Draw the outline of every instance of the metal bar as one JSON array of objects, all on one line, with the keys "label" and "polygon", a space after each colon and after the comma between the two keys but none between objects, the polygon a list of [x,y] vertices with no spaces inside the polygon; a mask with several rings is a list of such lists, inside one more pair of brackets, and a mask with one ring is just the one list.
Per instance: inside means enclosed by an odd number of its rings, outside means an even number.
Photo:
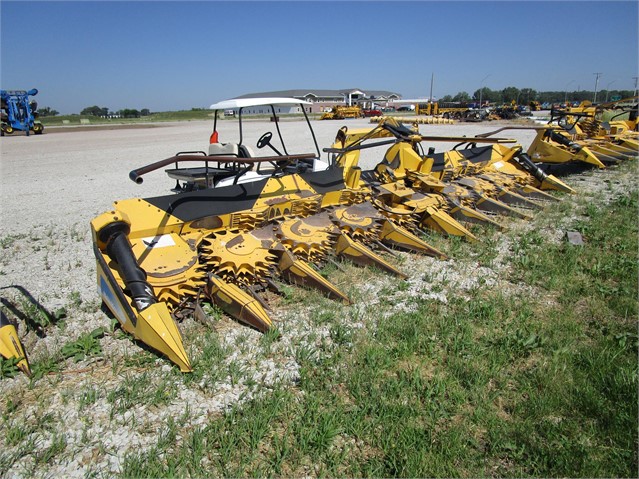
[{"label": "metal bar", "polygon": [[239,158],[233,157],[211,156],[187,155],[170,157],[137,169],[133,170],[129,173],[129,178],[140,185],[143,181],[142,176],[147,173],[154,171],[177,161],[188,162],[200,162],[209,160],[229,163],[248,164],[256,164],[268,162],[289,161],[304,159],[312,159],[317,157],[314,153],[307,153],[305,154],[300,154],[280,156],[276,156],[253,158]]}]

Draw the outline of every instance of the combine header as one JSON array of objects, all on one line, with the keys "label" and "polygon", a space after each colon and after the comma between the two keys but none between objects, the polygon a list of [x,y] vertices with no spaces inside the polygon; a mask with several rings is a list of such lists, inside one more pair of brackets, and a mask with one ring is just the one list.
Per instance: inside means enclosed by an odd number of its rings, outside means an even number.
[{"label": "combine header", "polygon": [[[362,266],[371,265],[403,279],[407,275],[394,265],[389,254],[392,248],[442,259],[447,255],[424,241],[420,233],[426,228],[475,240],[469,224],[483,222],[498,224],[496,212],[525,217],[544,200],[555,200],[541,189],[573,190],[542,171],[528,159],[519,146],[506,147],[513,139],[426,137],[391,120],[367,130],[339,129],[334,145],[324,150],[330,157],[324,162],[308,118],[310,148],[299,153],[290,151],[276,117],[275,134],[266,131],[255,143],[257,149],[269,149],[267,156],[256,156],[243,128],[242,109],[260,104],[276,111],[274,105],[305,105],[304,101],[282,98],[227,100],[211,106],[214,110],[236,109],[239,113],[239,141],[218,144],[217,113],[208,152],[186,152],[132,171],[129,178],[141,184],[146,173],[170,166],[165,172],[177,182],[172,195],[116,201],[112,209],[91,221],[98,276],[98,287],[103,300],[126,331],[169,358],[184,371],[192,370],[176,321],[189,315],[202,315],[201,302],[212,302],[238,321],[263,332],[273,328],[264,291],[280,292],[276,279],[318,290],[337,301],[350,302],[348,295],[316,270],[335,255]],[[361,149],[388,146],[384,158],[374,171],[362,171],[358,164]],[[469,148],[436,155],[420,151],[423,141],[458,141]]]}]

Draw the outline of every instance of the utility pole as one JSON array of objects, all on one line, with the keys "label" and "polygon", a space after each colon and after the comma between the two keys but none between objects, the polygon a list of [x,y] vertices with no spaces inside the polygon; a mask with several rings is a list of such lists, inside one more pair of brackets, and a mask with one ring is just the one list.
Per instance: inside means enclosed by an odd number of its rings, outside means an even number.
[{"label": "utility pole", "polygon": [[604,73],[600,72],[597,72],[592,74],[596,75],[595,89],[594,93],[593,104],[596,103],[597,94],[599,78]]},{"label": "utility pole", "polygon": [[434,102],[433,101],[433,93],[434,75],[434,71],[431,75],[430,93],[429,98],[430,103]]},{"label": "utility pole", "polygon": [[635,76],[636,77],[631,77],[634,79],[635,83],[635,87],[634,96],[638,96],[638,81],[639,77]]}]

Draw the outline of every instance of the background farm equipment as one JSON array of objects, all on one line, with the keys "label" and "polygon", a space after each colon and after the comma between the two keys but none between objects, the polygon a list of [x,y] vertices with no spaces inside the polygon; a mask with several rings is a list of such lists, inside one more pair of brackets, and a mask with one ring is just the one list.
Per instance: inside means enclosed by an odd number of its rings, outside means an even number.
[{"label": "background farm equipment", "polygon": [[28,91],[20,90],[1,90],[0,93],[2,113],[1,114],[1,129],[2,135],[7,134],[11,134],[15,131],[24,131],[28,136],[30,132],[37,134],[42,134],[44,130],[42,123],[36,121],[37,115],[37,103],[34,101],[29,101],[29,97],[37,95],[38,89],[32,89]]},{"label": "background farm equipment", "polygon": [[471,104],[463,102],[430,102],[426,103],[417,104],[416,109],[416,115],[436,116],[440,116],[445,119],[451,119],[463,121],[482,121],[487,118],[488,114],[487,110],[482,108],[477,108],[478,104]]},{"label": "background farm equipment", "polygon": [[357,106],[338,106],[333,107],[330,111],[324,112],[320,118],[322,120],[339,119],[356,118],[360,118],[364,116],[361,107]]}]

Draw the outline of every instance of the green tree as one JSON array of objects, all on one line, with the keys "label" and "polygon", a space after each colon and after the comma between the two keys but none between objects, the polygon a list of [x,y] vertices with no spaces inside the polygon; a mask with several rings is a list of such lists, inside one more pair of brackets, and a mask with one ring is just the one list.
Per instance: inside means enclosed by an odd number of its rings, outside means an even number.
[{"label": "green tree", "polygon": [[473,100],[478,101],[481,99],[482,104],[487,101],[491,103],[497,102],[501,102],[501,93],[498,91],[494,91],[487,87],[482,88],[477,90],[473,93]]},{"label": "green tree", "polygon": [[151,114],[150,110],[146,108],[145,108],[141,110],[140,113],[141,116],[147,116]]},{"label": "green tree", "polygon": [[121,117],[126,118],[139,118],[140,116],[140,112],[136,109],[123,109],[118,112]]},{"label": "green tree", "polygon": [[42,117],[55,116],[59,114],[59,112],[49,107],[43,107],[38,109],[38,112]]},{"label": "green tree", "polygon": [[521,104],[527,105],[531,102],[529,101],[535,100],[537,96],[537,92],[534,89],[530,88],[523,88],[520,93],[520,98],[518,103]]},{"label": "green tree", "polygon": [[102,115],[104,111],[108,112],[108,108],[104,108],[94,105],[95,106],[88,107],[84,109],[80,112],[81,115],[100,116]]},{"label": "green tree", "polygon": [[510,86],[505,88],[501,91],[501,97],[502,95],[501,101],[505,103],[509,103],[512,101],[519,101],[519,99],[521,92],[518,88]]},{"label": "green tree", "polygon": [[467,92],[463,91],[462,92],[458,92],[452,99],[454,101],[466,102],[470,100],[471,98],[469,94]]}]

